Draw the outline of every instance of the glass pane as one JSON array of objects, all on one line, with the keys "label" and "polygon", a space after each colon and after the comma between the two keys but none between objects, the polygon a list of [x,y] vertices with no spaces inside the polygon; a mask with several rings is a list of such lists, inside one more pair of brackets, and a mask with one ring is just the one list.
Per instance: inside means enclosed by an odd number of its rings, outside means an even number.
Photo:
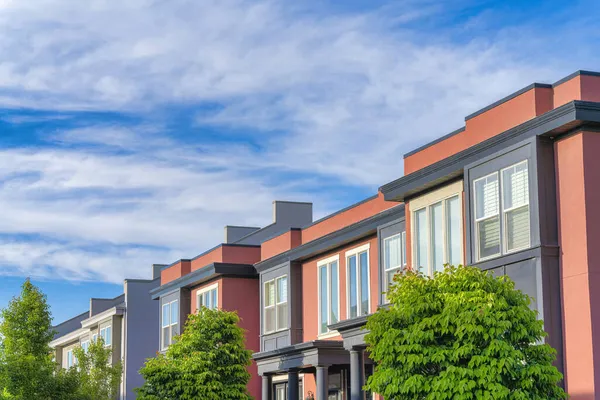
[{"label": "glass pane", "polygon": [[283,329],[287,328],[288,324],[288,304],[286,303],[282,303],[277,306],[277,329]]},{"label": "glass pane", "polygon": [[328,318],[328,297],[327,274],[327,266],[322,266],[319,271],[320,277],[320,294],[320,320],[321,324],[320,329],[320,333],[327,332]]},{"label": "glass pane", "polygon": [[443,271],[444,261],[444,241],[443,220],[442,211],[443,207],[442,202],[431,205],[430,210],[430,223],[431,241],[433,272],[438,272]]},{"label": "glass pane", "polygon": [[427,273],[428,260],[427,254],[428,250],[428,240],[426,219],[427,219],[426,213],[426,209],[423,209],[415,212],[415,221],[416,243],[415,247],[416,251],[416,267],[420,272]]},{"label": "glass pane", "polygon": [[508,251],[529,247],[530,243],[530,225],[529,206],[526,206],[506,212],[505,219],[506,217],[506,231],[507,241],[506,246]]},{"label": "glass pane", "polygon": [[212,307],[211,297],[210,292],[205,292],[203,295],[203,300],[205,307],[211,309]]},{"label": "glass pane", "polygon": [[164,328],[163,329],[163,348],[165,348],[169,346],[170,344],[170,327],[166,327]]},{"label": "glass pane", "polygon": [[452,265],[456,266],[461,264],[462,239],[460,230],[461,222],[461,207],[458,196],[446,200],[446,224],[447,234],[446,232],[447,240],[447,262]]},{"label": "glass pane", "polygon": [[349,302],[350,318],[354,318],[358,316],[357,287],[357,259],[356,254],[348,258],[349,287]]},{"label": "glass pane", "polygon": [[401,254],[400,239],[400,235],[396,235],[391,237],[384,240],[384,250],[385,258],[384,256],[385,269],[393,269],[401,265]]},{"label": "glass pane", "polygon": [[271,332],[275,330],[275,322],[276,318],[275,313],[275,307],[270,307],[265,310],[265,331],[267,332]]},{"label": "glass pane", "polygon": [[217,291],[217,289],[215,289],[211,291],[212,301],[212,306],[214,309],[218,308]]},{"label": "glass pane", "polygon": [[406,257],[406,232],[402,232],[401,237],[401,248],[402,260],[402,264],[403,266],[407,264]]},{"label": "glass pane", "polygon": [[179,333],[178,329],[178,325],[176,324],[171,326],[171,342],[173,342],[173,338],[177,336]]},{"label": "glass pane", "polygon": [[277,299],[277,303],[287,302],[288,294],[287,295],[288,288],[288,284],[287,277],[283,277],[279,279],[278,278]]},{"label": "glass pane", "polygon": [[267,306],[274,305],[275,303],[275,285],[274,280],[270,282],[266,283],[266,290],[265,297],[266,295],[265,305]]},{"label": "glass pane", "polygon": [[204,294],[198,294],[198,309],[199,309],[206,306],[204,299]]},{"label": "glass pane", "polygon": [[339,281],[338,274],[338,265],[337,261],[331,263],[330,266],[331,271],[330,274],[331,280],[330,284],[331,296],[331,314],[329,323],[332,324],[339,322],[338,308],[339,310],[339,300],[338,285]]},{"label": "glass pane", "polygon": [[361,309],[360,311],[361,315],[367,315],[369,312],[369,302],[368,287],[369,279],[368,274],[369,272],[368,255],[367,251],[359,254],[360,280],[360,299]]},{"label": "glass pane", "polygon": [[526,205],[529,204],[528,172],[528,166],[527,162],[523,162],[502,171],[503,185],[503,207],[505,210]]},{"label": "glass pane", "polygon": [[393,282],[393,279],[394,275],[400,270],[392,270],[386,272],[386,281],[388,282],[388,286],[387,287],[389,288]]},{"label": "glass pane", "polygon": [[484,178],[475,181],[474,186],[476,209],[476,219],[479,219],[492,216],[497,215],[499,211],[498,204],[499,200],[498,195],[498,174],[495,173]]},{"label": "glass pane", "polygon": [[170,305],[168,304],[164,304],[162,308],[162,327],[165,327],[170,325],[170,317],[169,319],[170,313]]},{"label": "glass pane", "polygon": [[111,345],[112,343],[112,327],[110,326],[106,328],[105,333],[105,344],[107,345]]},{"label": "glass pane", "polygon": [[178,301],[175,301],[171,303],[171,324],[179,323],[178,322],[179,318],[179,314]]},{"label": "glass pane", "polygon": [[481,221],[477,223],[477,227],[479,244],[479,257],[480,259],[496,255],[500,253],[500,226],[499,217],[497,216],[492,218]]}]

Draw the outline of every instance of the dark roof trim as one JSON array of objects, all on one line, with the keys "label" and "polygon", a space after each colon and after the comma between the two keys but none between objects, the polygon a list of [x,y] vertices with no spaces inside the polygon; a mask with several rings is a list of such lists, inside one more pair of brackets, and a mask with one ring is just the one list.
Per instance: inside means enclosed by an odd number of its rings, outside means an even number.
[{"label": "dark roof trim", "polygon": [[274,222],[270,224],[251,232],[242,237],[236,241],[230,244],[234,245],[243,246],[254,246],[252,245],[248,245],[238,244],[239,242],[259,233],[260,232],[264,231],[264,230],[273,226],[277,224]]},{"label": "dark roof trim", "polygon": [[493,103],[465,117],[465,121],[466,121],[484,113],[496,107],[517,97],[533,89],[538,88],[545,88],[550,89],[553,87],[551,84],[533,83]]},{"label": "dark roof trim", "polygon": [[531,120],[433,164],[422,169],[383,185],[380,189],[386,201],[402,201],[444,183],[462,176],[464,166],[495,152],[509,145],[517,143],[528,138],[541,135],[550,136],[559,135],[573,129],[587,121],[600,124],[600,103],[579,101],[572,101]]},{"label": "dark roof trim", "polygon": [[330,330],[338,331],[340,334],[346,331],[358,328],[365,326],[368,318],[368,316],[361,316],[359,317],[345,320],[328,326]]},{"label": "dark roof trim", "polygon": [[52,326],[52,329],[58,328],[59,327],[74,320],[85,317],[84,319],[90,318],[89,317],[89,310],[87,311],[82,313],[69,319],[62,322],[56,325]]},{"label": "dark roof trim", "polygon": [[245,226],[235,225],[225,225],[226,228],[241,228],[250,229],[259,230],[262,228],[258,227]]},{"label": "dark roof trim", "polygon": [[428,143],[413,150],[403,155],[403,158],[406,158],[423,150],[436,144],[449,138],[465,131],[465,127],[462,127],[433,141]]},{"label": "dark roof trim", "polygon": [[297,353],[301,353],[308,350],[317,349],[343,349],[343,341],[325,340],[317,340],[315,341],[305,342],[285,347],[270,351],[254,353],[253,358],[255,360],[260,360],[270,358],[276,356],[288,355]]},{"label": "dark roof trim", "polygon": [[258,272],[263,272],[289,261],[299,261],[359,239],[366,236],[377,232],[377,227],[395,220],[404,215],[404,205],[400,204],[363,220],[321,237],[295,248],[279,254],[258,263],[255,266]]},{"label": "dark roof trim", "polygon": [[591,71],[583,70],[579,70],[571,74],[566,77],[561,79],[553,84],[552,86],[555,87],[572,79],[576,77],[581,75],[592,76],[600,77],[600,72]]},{"label": "dark roof trim", "polygon": [[201,268],[163,285],[150,291],[151,299],[157,299],[177,289],[184,288],[188,288],[199,284],[220,276],[231,276],[245,278],[258,278],[258,275],[253,265],[249,264],[213,263]]},{"label": "dark roof trim", "polygon": [[191,259],[181,259],[174,262],[168,265],[161,267],[161,271],[169,268],[181,262],[190,262],[195,260],[203,256],[208,254],[217,249],[224,246],[229,247],[243,247],[256,248],[260,248],[260,245],[252,245],[233,243],[222,243],[217,245],[210,249],[198,255]]},{"label": "dark roof trim", "polygon": [[333,213],[323,217],[303,227],[302,228],[302,229],[306,229],[322,222],[340,214],[358,206],[370,201],[373,200],[378,197],[378,193],[374,195],[369,197],[351,205],[337,211]]},{"label": "dark roof trim", "polygon": [[162,278],[158,277],[154,279],[132,279],[128,278],[124,279],[125,282],[142,283],[152,283],[156,281],[160,281],[160,279]]}]

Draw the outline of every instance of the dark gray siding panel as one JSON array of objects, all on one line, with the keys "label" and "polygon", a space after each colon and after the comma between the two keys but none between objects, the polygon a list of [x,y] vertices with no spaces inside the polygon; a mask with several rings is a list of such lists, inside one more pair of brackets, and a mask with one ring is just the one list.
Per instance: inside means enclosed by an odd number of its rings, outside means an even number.
[{"label": "dark gray siding panel", "polygon": [[[286,262],[274,268],[268,270],[260,274],[260,314],[261,336],[261,351],[268,351],[287,346],[291,344],[291,335],[292,319],[295,314],[293,310],[294,305],[293,298],[296,293],[295,287],[293,283],[290,268],[290,262]],[[289,276],[288,277],[288,329],[268,334],[263,334],[264,326],[264,283],[285,275]]]},{"label": "dark gray siding panel", "polygon": [[387,224],[378,227],[378,259],[379,263],[378,270],[378,289],[379,287],[378,297],[379,305],[382,305],[384,301],[383,291],[385,290],[384,285],[384,261],[383,240],[386,238],[399,233],[405,232],[405,219],[404,217],[397,220]]}]

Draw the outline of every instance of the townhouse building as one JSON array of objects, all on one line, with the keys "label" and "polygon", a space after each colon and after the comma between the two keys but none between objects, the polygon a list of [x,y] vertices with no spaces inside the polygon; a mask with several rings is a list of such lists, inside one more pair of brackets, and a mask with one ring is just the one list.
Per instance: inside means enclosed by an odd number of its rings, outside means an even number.
[{"label": "townhouse building", "polygon": [[158,304],[151,299],[149,292],[160,284],[159,272],[162,265],[154,265],[153,270],[156,277],[151,280],[126,279],[124,283],[124,293],[112,299],[90,298],[89,310],[73,318],[53,327],[56,335],[50,345],[53,350],[55,360],[63,368],[67,369],[77,365],[77,360],[74,354],[75,347],[82,347],[85,351],[91,343],[101,337],[106,347],[112,350],[111,364],[122,362],[123,374],[118,396],[120,400],[135,399],[134,389],[143,385],[143,379],[138,370],[144,365],[146,359],[155,356],[158,349],[158,337],[147,333],[154,331],[158,325]]},{"label": "townhouse building", "polygon": [[404,156],[404,176],[381,186],[375,196],[300,229],[291,229],[262,243],[260,262],[254,264],[260,279],[260,350],[254,356],[262,383],[261,399],[303,399],[332,400],[377,398],[377,394],[365,393],[361,388],[374,366],[365,351],[364,328],[367,316],[386,304],[385,292],[394,273],[410,267],[431,276],[447,263],[473,265],[497,275],[509,275],[517,287],[534,298],[532,306],[543,319],[548,343],[558,350],[556,365],[564,374],[564,385],[571,397],[579,400],[600,398],[600,321],[599,317],[600,259],[593,249],[599,238],[600,215],[595,206],[600,203],[600,74],[581,70],[553,84],[532,84],[465,118],[465,126]]}]

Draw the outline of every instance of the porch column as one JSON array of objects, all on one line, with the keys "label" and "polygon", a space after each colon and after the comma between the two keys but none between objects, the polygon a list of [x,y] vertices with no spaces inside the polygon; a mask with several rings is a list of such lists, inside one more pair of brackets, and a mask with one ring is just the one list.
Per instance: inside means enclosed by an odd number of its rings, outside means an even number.
[{"label": "porch column", "polygon": [[272,386],[272,379],[270,375],[262,375],[262,397],[261,395],[262,400],[271,400]]},{"label": "porch column", "polygon": [[328,366],[316,366],[316,400],[327,400],[329,395],[328,370]]},{"label": "porch column", "polygon": [[299,381],[298,370],[289,370],[288,373],[287,398],[287,400],[299,400]]},{"label": "porch column", "polygon": [[350,395],[350,400],[365,400],[365,393],[363,389],[365,382],[364,354],[364,350],[361,348],[353,348],[350,352],[350,384],[351,388]]}]

